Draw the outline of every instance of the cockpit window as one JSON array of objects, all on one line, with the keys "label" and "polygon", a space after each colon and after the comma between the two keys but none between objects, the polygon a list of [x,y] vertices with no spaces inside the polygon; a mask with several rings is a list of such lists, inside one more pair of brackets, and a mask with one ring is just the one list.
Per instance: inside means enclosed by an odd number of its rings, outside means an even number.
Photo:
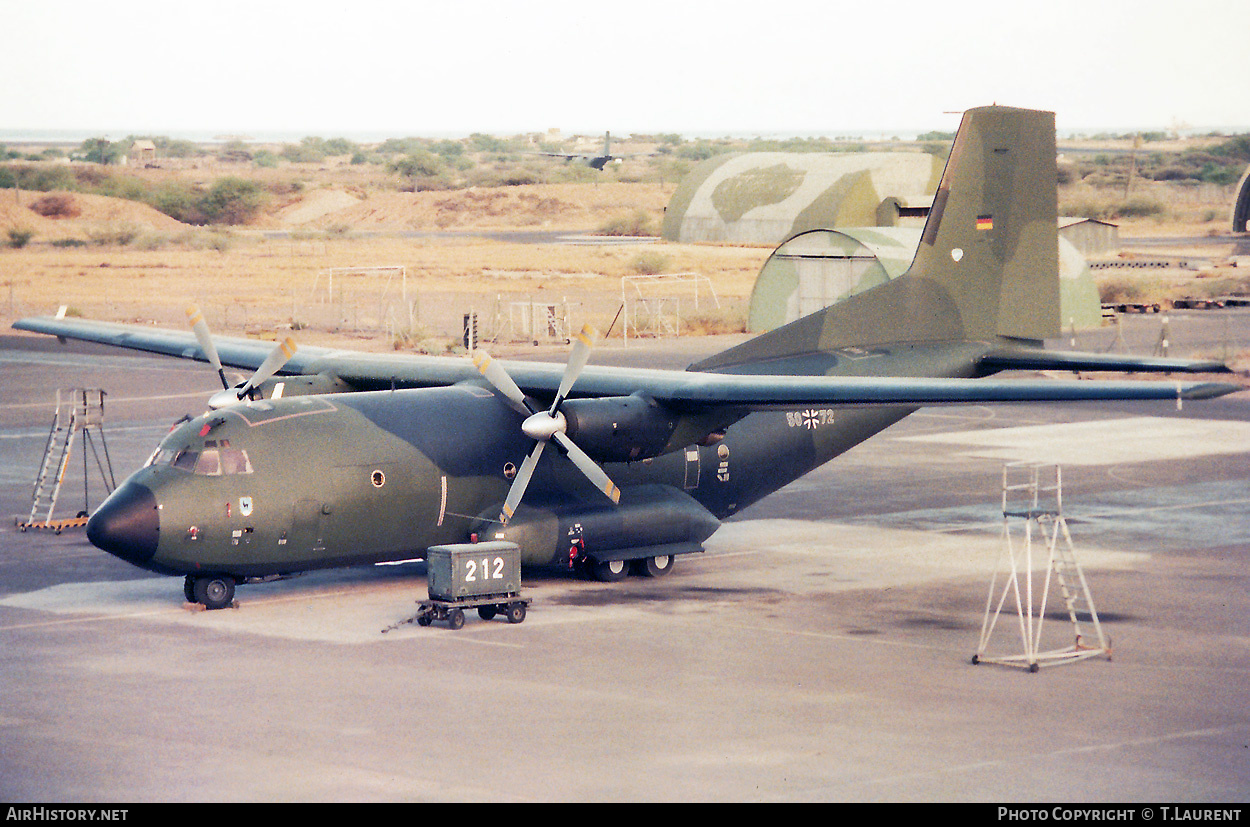
[{"label": "cockpit window", "polygon": [[253,470],[247,453],[243,449],[222,448],[220,452],[221,456],[221,473],[226,474],[250,474]]},{"label": "cockpit window", "polygon": [[194,473],[201,475],[205,475],[216,476],[221,474],[221,464],[218,449],[205,449],[200,455],[194,467]]},{"label": "cockpit window", "polygon": [[165,448],[158,448],[151,456],[146,464],[148,466],[171,464],[177,452],[171,449]]},{"label": "cockpit window", "polygon": [[186,470],[194,470],[200,452],[185,450],[181,450],[173,459],[172,463],[174,467]]},{"label": "cockpit window", "polygon": [[167,465],[200,475],[216,476],[225,475],[250,474],[254,472],[246,450],[230,447],[228,440],[206,442],[203,450],[160,448],[153,455],[147,464],[152,466]]}]

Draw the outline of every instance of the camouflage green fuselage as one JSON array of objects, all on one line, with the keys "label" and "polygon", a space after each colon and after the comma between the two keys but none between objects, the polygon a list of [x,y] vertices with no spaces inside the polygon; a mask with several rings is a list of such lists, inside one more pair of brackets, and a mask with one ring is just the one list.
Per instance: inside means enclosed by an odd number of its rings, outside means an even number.
[{"label": "camouflage green fuselage", "polygon": [[[515,471],[533,444],[519,430],[520,417],[487,388],[467,383],[449,387],[300,397],[246,403],[206,414],[171,431],[147,466],[132,476],[123,488],[138,486],[151,491],[158,514],[159,538],[148,560],[138,551],[114,552],[145,568],[172,574],[218,572],[245,577],[417,558],[430,546],[468,541],[473,533],[491,533]],[[603,466],[624,492],[621,506],[611,505],[559,452],[550,450],[539,465],[518,520],[558,510],[572,519],[621,509],[626,523],[615,527],[620,548],[678,542],[698,545],[722,518],[735,513],[899,420],[915,408],[898,406],[846,409],[831,406],[754,412],[730,427],[719,441],[686,446],[649,459]],[[974,359],[984,348],[957,347],[879,348],[872,353],[807,356],[804,365],[777,363],[779,373],[801,368],[851,374],[910,366],[922,374],[971,375]],[[526,565],[564,564],[562,543],[556,538],[520,544]],[[646,526],[683,513],[688,518],[671,538],[648,536]],[[688,515],[695,502],[711,514],[706,522]]]}]

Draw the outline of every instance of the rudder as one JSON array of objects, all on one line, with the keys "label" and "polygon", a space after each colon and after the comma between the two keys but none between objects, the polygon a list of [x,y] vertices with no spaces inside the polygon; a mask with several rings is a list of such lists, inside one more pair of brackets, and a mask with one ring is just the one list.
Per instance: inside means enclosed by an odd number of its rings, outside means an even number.
[{"label": "rudder", "polygon": [[1058,270],[1057,185],[1054,113],[994,106],[966,111],[908,276],[936,281],[952,298],[959,311],[965,334],[972,339],[993,336],[1037,340],[1059,335],[1061,322]]}]

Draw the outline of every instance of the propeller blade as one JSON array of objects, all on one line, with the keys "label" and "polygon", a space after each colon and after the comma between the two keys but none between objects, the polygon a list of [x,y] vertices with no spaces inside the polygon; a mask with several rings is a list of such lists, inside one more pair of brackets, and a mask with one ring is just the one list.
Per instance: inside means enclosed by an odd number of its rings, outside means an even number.
[{"label": "propeller blade", "polygon": [[297,349],[293,340],[289,337],[276,346],[265,359],[255,373],[238,391],[238,397],[241,399],[253,389],[271,377],[293,357]]},{"label": "propeller blade", "polygon": [[501,365],[493,359],[484,350],[476,349],[472,357],[473,363],[490,384],[504,396],[518,412],[527,415],[533,413],[526,401],[523,393]]},{"label": "propeller blade", "polygon": [[186,309],[188,321],[208,361],[217,370],[224,389],[229,389],[230,385],[224,374],[224,370],[207,325],[202,313],[197,305],[191,304]]},{"label": "propeller blade", "polygon": [[619,503],[620,491],[599,465],[572,442],[563,432],[557,431],[552,436],[567,453],[569,458],[574,464],[595,486],[615,503]]},{"label": "propeller blade", "polygon": [[500,517],[501,524],[507,525],[519,505],[545,446],[544,442],[540,441],[535,443],[534,447],[524,460],[507,495]]},{"label": "propeller blade", "polygon": [[599,333],[592,325],[586,324],[575,338],[566,368],[551,407],[548,411],[535,411],[528,403],[523,393],[504,369],[485,352],[479,349],[473,355],[473,363],[491,385],[519,412],[528,415],[522,426],[522,432],[536,442],[523,462],[509,490],[501,511],[500,522],[507,525],[521,502],[547,441],[555,439],[581,473],[615,503],[619,502],[620,490],[594,460],[571,441],[564,433],[565,419],[558,409],[569,393],[588,360]]},{"label": "propeller blade", "polygon": [[574,338],[573,345],[565,371],[549,413],[554,416],[559,407],[567,396],[573,385],[588,361],[593,346],[601,336],[596,328],[587,322]]}]

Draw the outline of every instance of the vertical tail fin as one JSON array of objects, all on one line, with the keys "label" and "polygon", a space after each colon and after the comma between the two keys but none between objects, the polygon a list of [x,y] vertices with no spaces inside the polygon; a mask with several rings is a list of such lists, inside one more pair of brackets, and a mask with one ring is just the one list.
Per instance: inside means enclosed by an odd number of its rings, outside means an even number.
[{"label": "vertical tail fin", "polygon": [[1007,338],[1041,340],[1061,333],[1057,222],[1057,178],[1053,113],[993,106],[968,110],[964,115],[911,268],[902,276],[785,325],[691,367],[706,370],[847,347],[906,342],[929,342]]},{"label": "vertical tail fin", "polygon": [[922,240],[908,275],[937,282],[951,297],[959,311],[965,333],[969,337],[1001,336],[1026,339],[1044,339],[1060,332],[1057,220],[1057,183],[1054,120],[1053,113],[994,106],[966,111],[922,236]]}]

